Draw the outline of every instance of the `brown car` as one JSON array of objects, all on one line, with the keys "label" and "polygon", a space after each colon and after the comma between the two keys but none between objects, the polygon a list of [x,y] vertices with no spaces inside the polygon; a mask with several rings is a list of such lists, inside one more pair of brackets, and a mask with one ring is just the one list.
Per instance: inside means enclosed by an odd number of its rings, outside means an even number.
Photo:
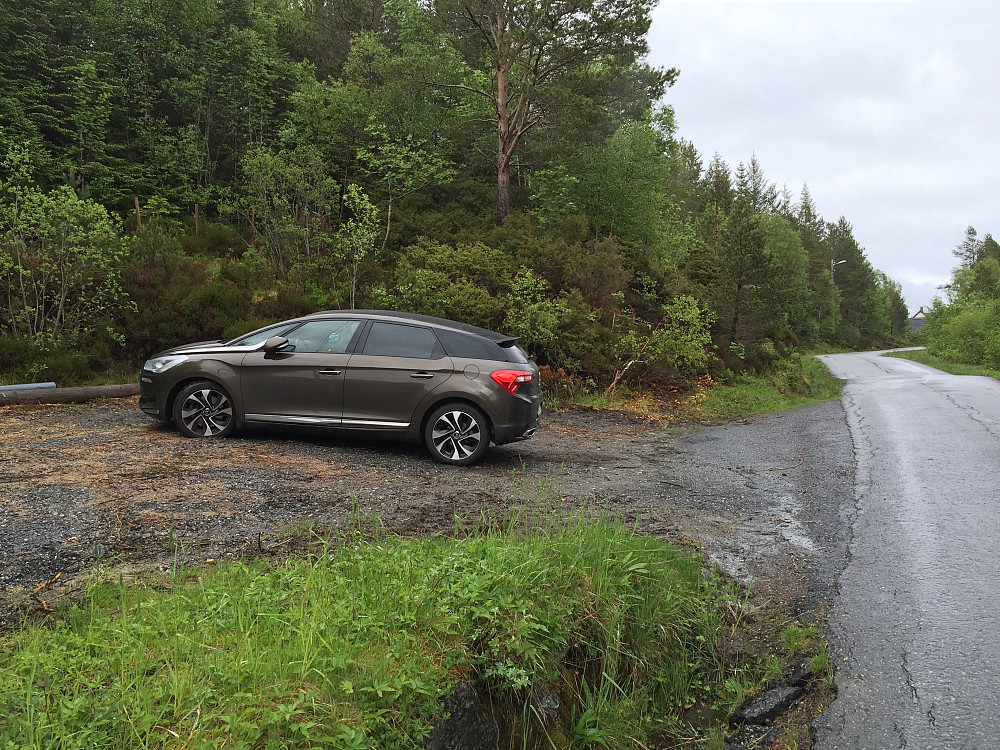
[{"label": "brown car", "polygon": [[478,461],[490,446],[532,437],[542,412],[538,369],[511,337],[457,322],[415,314],[381,311],[328,311],[274,324],[232,341],[191,344],[160,353],[146,362],[141,375],[140,408],[148,415],[173,423],[188,437],[223,437],[243,426],[284,425],[367,431],[424,443],[436,461],[464,466]]}]

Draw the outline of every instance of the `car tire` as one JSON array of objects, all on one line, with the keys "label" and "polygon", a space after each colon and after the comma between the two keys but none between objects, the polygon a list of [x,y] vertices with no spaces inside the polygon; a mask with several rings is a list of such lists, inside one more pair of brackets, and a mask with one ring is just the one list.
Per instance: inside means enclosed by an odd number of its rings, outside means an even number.
[{"label": "car tire", "polygon": [[463,403],[451,403],[440,406],[431,413],[425,425],[424,434],[425,445],[433,458],[437,461],[446,464],[464,466],[479,462],[488,450],[490,441],[488,422],[483,412],[474,406]]},{"label": "car tire", "polygon": [[187,385],[178,392],[173,404],[173,421],[179,431],[187,437],[195,438],[214,437],[226,437],[235,430],[236,423],[235,412],[232,400],[223,387],[215,383],[207,381],[196,381]]}]

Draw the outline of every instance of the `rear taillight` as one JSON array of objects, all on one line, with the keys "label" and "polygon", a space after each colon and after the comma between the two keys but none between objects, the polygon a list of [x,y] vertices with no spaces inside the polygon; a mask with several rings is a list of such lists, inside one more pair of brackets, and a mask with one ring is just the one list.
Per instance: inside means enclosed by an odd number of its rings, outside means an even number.
[{"label": "rear taillight", "polygon": [[491,373],[490,377],[505,390],[512,394],[516,394],[519,387],[523,384],[530,383],[533,379],[533,373],[531,372],[516,370],[498,370]]}]

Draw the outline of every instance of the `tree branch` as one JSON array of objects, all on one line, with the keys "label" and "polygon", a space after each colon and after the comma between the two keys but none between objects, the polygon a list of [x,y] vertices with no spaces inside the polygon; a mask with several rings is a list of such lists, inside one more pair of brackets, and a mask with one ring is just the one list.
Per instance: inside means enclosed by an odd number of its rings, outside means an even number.
[{"label": "tree branch", "polygon": [[497,100],[493,94],[474,87],[468,86],[461,84],[444,84],[425,81],[425,84],[438,88],[456,89],[468,91],[481,96],[487,99],[496,106]]}]

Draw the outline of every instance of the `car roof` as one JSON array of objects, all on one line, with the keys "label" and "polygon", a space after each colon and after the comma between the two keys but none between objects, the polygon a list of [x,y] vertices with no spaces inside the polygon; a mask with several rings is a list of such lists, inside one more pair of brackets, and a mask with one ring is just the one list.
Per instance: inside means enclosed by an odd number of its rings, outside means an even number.
[{"label": "car roof", "polygon": [[442,318],[414,313],[382,310],[329,310],[308,315],[303,319],[321,318],[335,316],[361,316],[371,318],[384,318],[418,322],[442,328],[473,334],[487,338],[500,345],[510,345],[517,341],[519,337],[510,336],[483,328],[460,322]]}]

